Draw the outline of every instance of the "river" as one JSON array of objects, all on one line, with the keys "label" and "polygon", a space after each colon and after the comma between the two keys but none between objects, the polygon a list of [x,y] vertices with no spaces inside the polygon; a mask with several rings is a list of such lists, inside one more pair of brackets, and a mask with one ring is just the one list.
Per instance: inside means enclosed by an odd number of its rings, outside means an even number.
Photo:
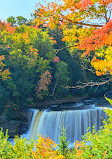
[{"label": "river", "polygon": [[111,108],[110,104],[108,104],[105,100],[101,99],[92,99],[90,100],[85,100],[81,102],[72,104],[68,103],[69,104],[53,105],[51,106],[47,109],[40,110],[36,109],[31,109],[31,112],[33,112],[33,115],[29,130],[27,133],[23,134],[23,137],[25,137],[28,139],[34,138],[33,139],[34,141],[37,140],[39,134],[42,134],[44,137],[44,135],[50,138],[57,143],[59,143],[59,135],[61,135],[61,129],[64,127],[66,130],[67,135],[67,139],[71,146],[77,140],[81,140],[83,134],[84,135],[87,131],[89,126],[89,131],[93,131],[92,130],[93,125],[95,125],[96,130],[99,130],[102,125],[103,125],[102,121],[103,119],[107,120],[107,116],[105,112],[104,111],[107,107]]}]

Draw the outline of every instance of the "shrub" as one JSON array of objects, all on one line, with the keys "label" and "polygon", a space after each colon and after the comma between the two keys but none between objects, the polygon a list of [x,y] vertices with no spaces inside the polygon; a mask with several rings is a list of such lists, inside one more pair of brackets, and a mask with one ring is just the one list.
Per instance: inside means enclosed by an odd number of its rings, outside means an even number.
[{"label": "shrub", "polygon": [[30,141],[28,141],[24,138],[16,136],[14,139],[14,145],[11,144],[8,140],[8,131],[4,134],[1,128],[0,135],[0,159],[91,159],[89,158],[98,159],[107,159],[112,158],[112,109],[107,109],[109,110],[105,110],[108,116],[108,120],[106,122],[104,119],[104,126],[97,132],[96,133],[95,128],[92,133],[88,131],[88,133],[84,135],[83,139],[81,142],[77,141],[74,143],[74,147],[72,150],[68,150],[68,143],[66,139],[66,131],[65,129],[63,130],[61,135],[59,138],[60,143],[59,144],[59,148],[57,148],[57,144],[56,144],[50,139],[46,137],[44,137],[40,135],[37,141],[36,142]]},{"label": "shrub", "polygon": [[92,133],[88,132],[88,133],[84,135],[83,140],[82,142],[76,141],[75,145],[74,150],[73,158],[78,159],[76,158],[85,159],[93,158],[95,159],[99,159],[106,158],[104,159],[112,158],[112,110],[105,110],[108,115],[109,119],[108,117],[107,123],[105,120],[104,122],[104,126],[102,127],[101,128],[97,133],[95,130],[95,128]]},{"label": "shrub", "polygon": [[33,156],[37,159],[62,159],[66,158],[62,155],[60,153],[58,150],[57,148],[56,150],[57,144],[53,143],[55,142],[53,141],[52,140],[47,138],[48,137],[43,137],[40,135],[38,139],[35,148],[36,146],[36,150],[34,151],[33,152]]},{"label": "shrub", "polygon": [[66,130],[64,127],[61,129],[61,135],[59,137],[59,146],[58,144],[59,148],[59,149],[62,155],[67,156],[67,153],[69,149],[68,150],[69,141],[67,141],[67,137]]}]

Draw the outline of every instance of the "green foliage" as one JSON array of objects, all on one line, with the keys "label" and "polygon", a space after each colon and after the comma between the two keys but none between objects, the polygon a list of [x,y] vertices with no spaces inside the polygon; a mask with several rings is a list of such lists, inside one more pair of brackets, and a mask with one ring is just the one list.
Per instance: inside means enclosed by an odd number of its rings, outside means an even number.
[{"label": "green foliage", "polygon": [[8,140],[8,131],[7,129],[5,136],[2,130],[1,128],[0,135],[0,158],[3,159],[8,159],[8,156],[10,159],[10,155],[8,153],[10,150],[11,144]]},{"label": "green foliage", "polygon": [[17,26],[25,24],[28,24],[28,20],[25,18],[21,16],[18,16],[16,17],[11,16],[7,18],[7,23],[11,23],[12,26],[18,25]]},{"label": "green foliage", "polygon": [[[7,71],[5,71],[2,75],[2,79],[6,79],[1,81],[0,80],[0,85],[4,91],[3,92],[5,91],[9,93],[9,95],[7,99],[5,98],[7,105],[10,100],[20,105],[25,103],[26,102],[28,97],[32,97],[33,95],[33,98],[38,99],[37,96],[36,88],[39,87],[38,82],[40,79],[42,74],[51,69],[50,64],[55,56],[55,54],[53,51],[53,42],[50,38],[47,32],[45,30],[44,32],[40,29],[24,25],[17,26],[15,30],[12,30],[15,28],[8,24],[6,25],[10,31],[7,32],[6,28],[0,29],[1,36],[0,37],[0,46],[1,64],[5,67]],[[24,21],[23,17],[18,17],[18,20],[20,20]],[[0,97],[0,101],[5,101],[1,99],[3,95],[1,93]],[[10,16],[9,20],[14,20],[14,18]],[[9,68],[10,72],[7,72]],[[10,73],[10,78],[8,78],[8,77]],[[1,61],[4,60],[4,63]],[[3,69],[2,73],[5,70]]]},{"label": "green foliage", "polygon": [[69,79],[68,74],[68,69],[67,71],[68,67],[68,64],[65,62],[62,61],[56,64],[56,72],[54,76],[58,81],[58,85],[60,85],[64,87],[65,86],[66,87],[68,83]]},{"label": "green foliage", "polygon": [[66,130],[63,126],[63,128],[61,128],[61,135],[59,135],[59,145],[58,143],[59,149],[62,155],[66,156],[68,152],[69,148],[68,150],[69,141],[67,141],[67,137]]},{"label": "green foliage", "polygon": [[15,17],[11,16],[7,18],[7,23],[11,23],[13,27],[16,23],[16,21]]},{"label": "green foliage", "polygon": [[112,141],[112,133],[111,135],[112,129],[112,111],[111,109],[108,109],[104,111],[108,114],[109,119],[108,117],[107,123],[106,121],[104,121],[104,125],[97,133],[94,129],[92,133],[88,132],[85,136],[84,134],[83,140],[82,142],[78,142],[78,140],[75,144],[74,151],[75,152],[73,156],[77,158],[85,159],[92,158],[96,159],[107,158],[105,159],[109,158],[112,158],[112,149],[111,145]]},{"label": "green foliage", "polygon": [[11,150],[11,154],[10,154],[12,158],[19,159],[23,159],[21,158],[26,159],[28,159],[33,158],[32,154],[32,150],[34,146],[34,145],[33,141],[28,141],[24,138],[20,137],[22,138],[16,137],[15,136],[14,142],[14,146],[12,146]]},{"label": "green foliage", "polygon": [[22,159],[20,158],[27,159],[36,159],[40,158],[41,159],[45,159],[43,158],[49,159],[50,157],[54,159],[65,159],[63,158],[70,159],[91,159],[89,158],[99,159],[106,158],[104,159],[112,158],[112,110],[108,109],[104,111],[106,112],[108,116],[107,123],[104,119],[104,126],[100,128],[100,129],[97,133],[94,128],[92,133],[88,131],[88,133],[84,135],[83,140],[81,141],[76,141],[74,144],[74,148],[70,150],[68,148],[68,144],[66,136],[66,129],[63,128],[61,132],[61,136],[59,136],[59,141],[60,141],[59,145],[59,149],[56,149],[57,144],[55,144],[52,140],[47,138],[48,137],[42,137],[41,134],[36,143],[35,143],[31,140],[32,141],[27,141],[27,140],[23,138],[15,137],[14,141],[14,145],[13,145],[8,141],[8,137],[7,132],[6,132],[5,136],[1,128],[0,135],[0,158],[3,159],[14,159],[12,158],[18,159]]},{"label": "green foliage", "polygon": [[112,105],[112,99],[108,98],[105,96],[104,96],[107,101]]},{"label": "green foliage", "polygon": [[25,137],[24,139],[17,137],[15,137],[14,141],[14,145],[11,144],[8,140],[8,136],[7,132],[8,132],[7,130],[5,136],[3,132],[1,128],[0,135],[0,158],[3,159],[23,159],[21,158],[25,159],[29,159],[31,158],[33,159],[32,152],[33,146],[34,148],[34,143],[31,141],[26,141]]},{"label": "green foliage", "polygon": [[[87,82],[91,80],[96,81],[100,81],[93,74],[89,73],[81,68],[82,63],[88,68],[90,64],[88,64],[86,57],[83,62],[80,58],[81,51],[77,49],[73,49],[72,54],[70,54],[70,50],[66,48],[65,42],[61,41],[63,37],[63,33],[61,29],[57,28],[53,30],[51,30],[46,27],[41,27],[39,28],[33,23],[32,27],[30,23],[29,27],[27,20],[23,17],[19,16],[15,18],[11,16],[7,19],[7,24],[0,22],[0,68],[1,66],[0,73],[0,79],[1,77],[0,86],[0,96],[1,112],[4,110],[3,106],[7,105],[11,102],[20,106],[20,107],[28,105],[27,102],[27,98],[32,98],[34,103],[42,100],[56,98],[64,98],[69,95],[76,96],[83,95],[87,93],[92,96],[96,93],[103,95],[105,91],[111,88],[108,86],[98,88],[94,87],[87,89],[82,90],[74,89],[68,89],[67,85],[68,86],[76,86],[78,81]],[[51,75],[50,79],[51,81],[46,80],[46,74],[43,79],[42,77],[47,71]],[[60,47],[64,47],[65,49],[60,50],[60,52],[56,52],[56,49],[62,48]],[[8,23],[8,22],[12,22],[12,24]],[[58,59],[56,62],[56,56]],[[44,80],[44,85],[42,84]]]},{"label": "green foliage", "polygon": [[52,92],[52,96],[56,96],[55,97],[59,95],[61,97],[62,97],[66,94],[67,88],[66,88],[68,85],[69,80],[68,65],[66,62],[62,61],[61,61],[57,63],[56,64],[56,70],[54,76],[54,82],[53,80],[54,84],[54,87]]}]

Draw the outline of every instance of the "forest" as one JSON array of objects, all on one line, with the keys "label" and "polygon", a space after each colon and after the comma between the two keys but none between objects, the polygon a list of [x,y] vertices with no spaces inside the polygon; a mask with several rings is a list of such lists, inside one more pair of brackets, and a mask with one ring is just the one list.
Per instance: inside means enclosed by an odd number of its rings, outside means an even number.
[{"label": "forest", "polygon": [[[29,20],[21,16],[15,17],[11,16],[5,21],[0,21],[0,115],[6,113],[7,117],[11,119],[20,111],[24,109],[27,109],[36,103],[60,99],[67,99],[77,97],[87,96],[89,98],[104,96],[111,92],[112,86],[112,18],[111,14],[112,10],[112,0],[61,0],[63,1],[41,4],[37,4],[36,9],[32,15],[32,19]],[[13,146],[7,141],[8,137],[7,132],[5,137],[1,129],[0,136],[0,144],[1,150],[0,154],[1,158],[21,158],[27,159],[28,158],[51,158],[55,159],[68,158],[79,158],[83,159],[94,158],[98,159],[105,158],[112,158],[111,146],[112,134],[111,136],[112,127],[111,123],[112,113],[109,109],[108,111],[106,111],[109,116],[108,121],[104,121],[104,126],[97,132],[93,129],[92,133],[88,132],[84,137],[83,142],[76,141],[75,146],[73,150],[67,149],[68,143],[66,140],[66,133],[64,129],[62,132],[62,136],[59,138],[60,142],[59,147],[57,150],[55,143],[50,139],[40,136],[36,145],[36,151],[32,150],[34,146],[33,141],[27,141],[21,138],[15,137],[15,146]],[[92,142],[91,146],[85,143],[90,141]],[[111,104],[111,100],[107,98],[107,99]]]},{"label": "forest", "polygon": [[[111,87],[110,76],[107,72],[101,76],[97,76],[96,73],[100,75],[100,71],[96,71],[94,67],[95,66],[91,66],[91,59],[95,57],[95,52],[88,56],[81,57],[83,51],[78,48],[72,48],[72,51],[69,47],[71,42],[67,43],[61,39],[65,37],[62,28],[57,27],[52,29],[44,25],[39,25],[39,28],[36,24],[35,19],[29,21],[23,17],[9,17],[6,22],[0,22],[0,78],[1,78],[0,83],[0,112],[2,113],[8,107],[11,109],[21,109],[26,108],[31,104],[37,103],[41,101],[49,100],[53,100],[66,98],[75,97],[86,95],[89,97],[103,96],[106,92],[111,91]],[[97,68],[102,70],[106,68]],[[83,30],[80,26],[79,29]],[[34,17],[37,15],[33,15],[33,19]],[[97,63],[95,67],[98,67]]]}]

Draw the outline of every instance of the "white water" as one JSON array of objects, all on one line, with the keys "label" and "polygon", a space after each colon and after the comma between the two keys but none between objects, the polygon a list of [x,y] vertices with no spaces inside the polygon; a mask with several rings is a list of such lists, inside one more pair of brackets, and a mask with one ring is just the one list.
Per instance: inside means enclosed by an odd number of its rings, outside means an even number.
[{"label": "white water", "polygon": [[90,132],[94,123],[96,126],[96,130],[100,130],[98,129],[103,125],[101,117],[103,117],[106,121],[107,119],[107,115],[104,113],[103,108],[94,107],[92,104],[90,109],[71,110],[53,111],[48,111],[46,110],[42,111],[34,110],[34,113],[30,128],[28,132],[26,137],[30,139],[31,138],[33,138],[34,142],[37,139],[39,134],[45,135],[50,138],[57,143],[58,143],[58,138],[61,133],[61,129],[64,125],[64,128],[66,128],[67,138],[68,141],[69,139],[70,144],[74,143],[74,141],[79,140],[81,139],[81,135],[83,135],[87,132],[87,128],[90,127]]}]

